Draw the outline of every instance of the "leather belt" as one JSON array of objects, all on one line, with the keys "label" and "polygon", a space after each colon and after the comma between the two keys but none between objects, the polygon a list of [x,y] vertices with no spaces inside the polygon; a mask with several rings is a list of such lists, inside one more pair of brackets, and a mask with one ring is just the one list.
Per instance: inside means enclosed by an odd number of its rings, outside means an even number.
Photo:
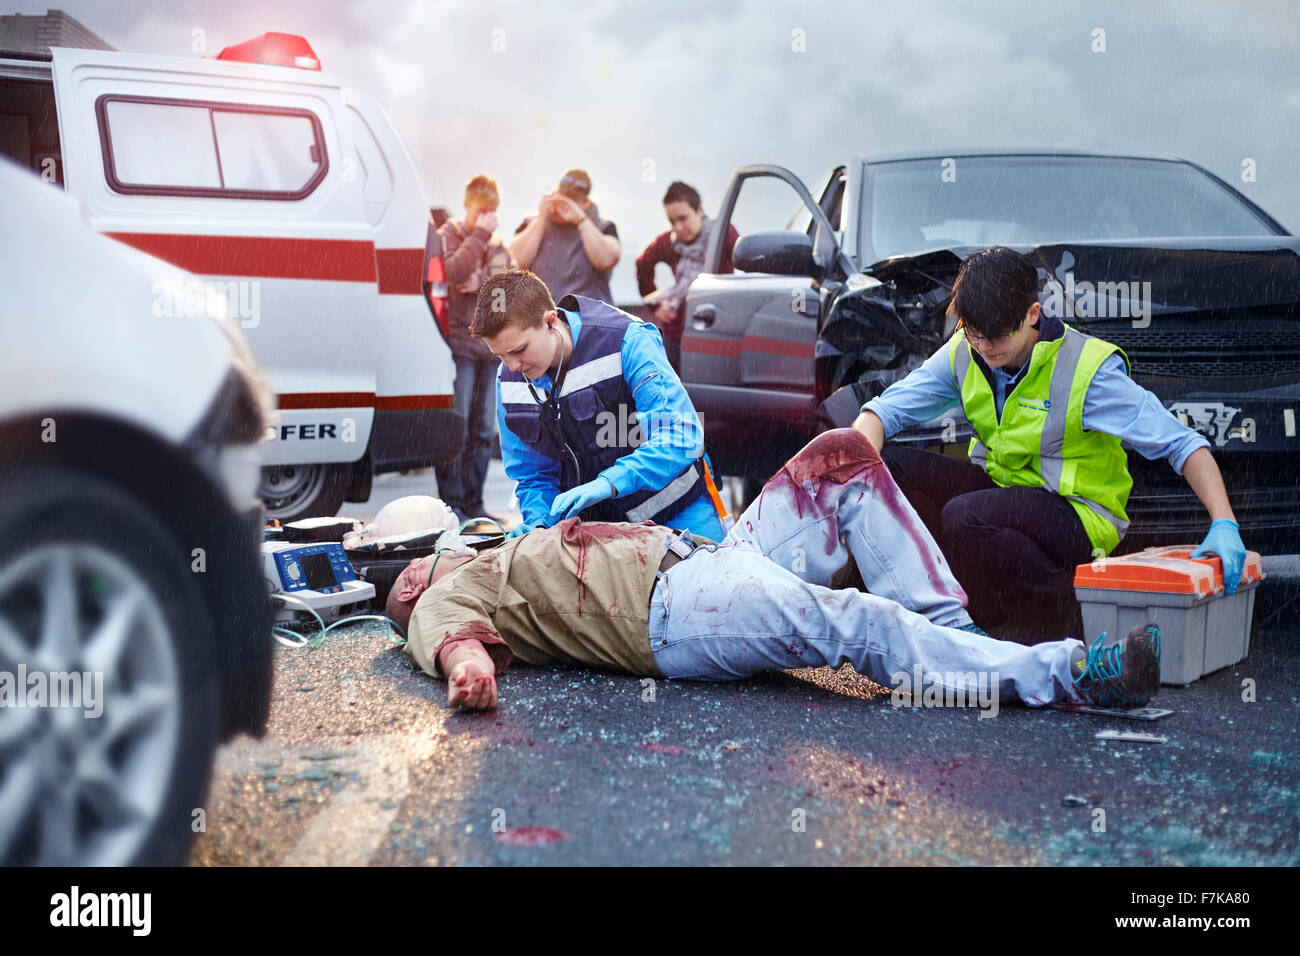
[{"label": "leather belt", "polygon": [[682,539],[678,533],[674,532],[670,537],[666,550],[659,567],[661,573],[666,572],[694,551],[697,545]]},{"label": "leather belt", "polygon": [[659,566],[660,573],[666,572],[682,560],[681,556],[669,550],[665,554]]}]

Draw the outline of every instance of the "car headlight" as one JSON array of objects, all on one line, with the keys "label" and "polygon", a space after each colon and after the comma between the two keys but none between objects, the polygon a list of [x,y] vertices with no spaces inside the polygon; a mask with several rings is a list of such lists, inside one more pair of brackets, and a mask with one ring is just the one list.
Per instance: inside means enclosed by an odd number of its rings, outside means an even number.
[{"label": "car headlight", "polygon": [[205,414],[192,431],[186,442],[212,479],[224,489],[236,513],[243,513],[255,506],[260,472],[260,458],[256,444],[262,439],[270,415],[269,390],[259,372],[235,360]]}]

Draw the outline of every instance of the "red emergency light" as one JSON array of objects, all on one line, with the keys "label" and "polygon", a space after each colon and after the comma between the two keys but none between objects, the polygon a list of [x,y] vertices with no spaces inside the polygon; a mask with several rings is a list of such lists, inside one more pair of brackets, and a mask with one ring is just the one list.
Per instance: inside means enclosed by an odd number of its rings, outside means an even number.
[{"label": "red emergency light", "polygon": [[267,32],[260,36],[223,49],[215,59],[221,60],[285,66],[317,71],[321,69],[320,62],[314,51],[304,37],[287,33]]}]

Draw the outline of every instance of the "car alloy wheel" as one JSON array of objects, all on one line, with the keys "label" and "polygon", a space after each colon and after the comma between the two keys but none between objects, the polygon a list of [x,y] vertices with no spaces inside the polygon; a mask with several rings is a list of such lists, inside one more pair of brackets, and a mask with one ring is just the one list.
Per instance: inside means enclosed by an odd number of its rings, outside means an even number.
[{"label": "car alloy wheel", "polygon": [[[166,798],[180,725],[180,677],[166,614],[147,582],[130,564],[106,550],[87,543],[50,543],[0,567],[0,670],[15,677],[25,671],[25,686],[14,686],[15,700],[0,710],[0,861],[32,860],[43,864],[86,865],[121,863],[133,859],[145,844]],[[36,706],[35,686],[46,683],[45,706]]]},{"label": "car alloy wheel", "polygon": [[0,476],[0,683],[0,699],[0,864],[180,864],[206,821],[205,802],[221,720],[222,663],[213,642],[213,627],[193,544],[207,540],[203,530],[183,530],[167,506],[151,507],[119,485],[87,470],[45,464],[20,467]]}]

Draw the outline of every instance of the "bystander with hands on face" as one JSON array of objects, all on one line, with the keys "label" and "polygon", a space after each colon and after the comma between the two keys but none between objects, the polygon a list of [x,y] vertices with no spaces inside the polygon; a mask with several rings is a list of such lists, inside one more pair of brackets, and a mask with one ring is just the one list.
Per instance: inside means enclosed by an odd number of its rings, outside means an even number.
[{"label": "bystander with hands on face", "polygon": [[540,199],[537,216],[526,217],[507,246],[519,269],[530,270],[543,281],[555,301],[572,293],[607,302],[613,299],[609,284],[610,272],[620,259],[621,251],[616,225],[611,221],[601,218],[596,204],[590,200],[591,177],[584,169],[571,169],[562,176],[555,190]]},{"label": "bystander with hands on face", "polygon": [[462,521],[484,514],[483,487],[497,433],[495,410],[495,379],[498,360],[482,341],[469,334],[478,290],[484,281],[512,266],[510,255],[502,241],[493,235],[498,225],[499,189],[494,179],[478,174],[465,186],[465,219],[450,219],[438,230],[444,245],[444,261],[449,288],[449,337],[456,370],[453,402],[456,413],[465,417],[466,437],[460,457],[436,467],[439,495]]}]

